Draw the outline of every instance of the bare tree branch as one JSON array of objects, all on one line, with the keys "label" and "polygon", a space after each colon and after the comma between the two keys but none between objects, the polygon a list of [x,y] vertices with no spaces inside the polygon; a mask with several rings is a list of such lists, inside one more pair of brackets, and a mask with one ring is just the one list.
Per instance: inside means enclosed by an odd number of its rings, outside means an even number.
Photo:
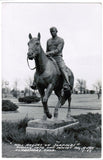
[{"label": "bare tree branch", "polygon": [[82,79],[77,79],[76,88],[81,92],[79,93],[85,92],[86,88],[86,81]]}]

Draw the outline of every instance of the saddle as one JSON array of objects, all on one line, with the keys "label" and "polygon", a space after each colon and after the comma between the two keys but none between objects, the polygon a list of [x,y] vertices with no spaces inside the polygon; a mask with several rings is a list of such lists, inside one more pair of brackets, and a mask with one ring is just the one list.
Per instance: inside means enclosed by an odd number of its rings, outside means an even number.
[{"label": "saddle", "polygon": [[[53,63],[54,64],[56,68],[58,73],[61,74],[61,72],[58,66],[56,61],[53,57],[49,56],[47,56]],[[66,66],[65,69],[66,73],[67,71],[69,78],[71,76],[71,72],[69,68]]]}]

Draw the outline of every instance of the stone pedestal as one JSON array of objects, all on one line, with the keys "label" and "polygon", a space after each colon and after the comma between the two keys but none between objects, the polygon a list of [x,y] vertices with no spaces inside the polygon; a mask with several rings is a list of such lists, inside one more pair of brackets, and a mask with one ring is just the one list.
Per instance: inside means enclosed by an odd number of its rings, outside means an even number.
[{"label": "stone pedestal", "polygon": [[52,134],[56,136],[59,134],[62,134],[64,130],[65,129],[78,124],[79,123],[78,120],[71,118],[72,119],[62,120],[48,119],[45,121],[40,119],[32,120],[28,122],[28,125],[26,129],[26,134],[28,135],[32,135],[36,136],[41,135]]}]

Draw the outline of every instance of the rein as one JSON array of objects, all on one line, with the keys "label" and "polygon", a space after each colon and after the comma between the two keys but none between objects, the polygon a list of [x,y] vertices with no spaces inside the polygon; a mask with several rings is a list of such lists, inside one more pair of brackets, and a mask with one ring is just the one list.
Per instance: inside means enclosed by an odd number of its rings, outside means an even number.
[{"label": "rein", "polygon": [[27,63],[30,70],[32,70],[36,69],[36,67],[32,68],[31,68],[29,64],[28,57],[27,58]]}]

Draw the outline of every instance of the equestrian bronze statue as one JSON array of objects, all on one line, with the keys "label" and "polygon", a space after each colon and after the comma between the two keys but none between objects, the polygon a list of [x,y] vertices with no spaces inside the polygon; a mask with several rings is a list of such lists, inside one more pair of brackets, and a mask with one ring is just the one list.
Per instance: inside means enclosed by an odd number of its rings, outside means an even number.
[{"label": "equestrian bronze statue", "polygon": [[36,84],[36,86],[40,94],[44,110],[44,113],[45,117],[51,118],[52,116],[50,112],[49,113],[48,104],[47,106],[48,99],[52,92],[53,91],[54,91],[58,98],[58,101],[56,106],[54,110],[54,117],[58,117],[58,108],[60,108],[68,99],[68,106],[67,117],[69,117],[70,113],[71,93],[72,94],[74,82],[74,77],[72,72],[67,66],[65,72],[67,72],[68,77],[70,85],[69,89],[67,89],[64,87],[63,87],[65,83],[64,77],[61,72],[56,62],[53,58],[49,58],[44,51],[41,46],[40,41],[40,34],[39,32],[37,38],[33,38],[31,34],[29,34],[28,51],[27,55],[27,59],[32,60],[34,59],[35,63],[36,71],[34,77],[34,81]]}]

